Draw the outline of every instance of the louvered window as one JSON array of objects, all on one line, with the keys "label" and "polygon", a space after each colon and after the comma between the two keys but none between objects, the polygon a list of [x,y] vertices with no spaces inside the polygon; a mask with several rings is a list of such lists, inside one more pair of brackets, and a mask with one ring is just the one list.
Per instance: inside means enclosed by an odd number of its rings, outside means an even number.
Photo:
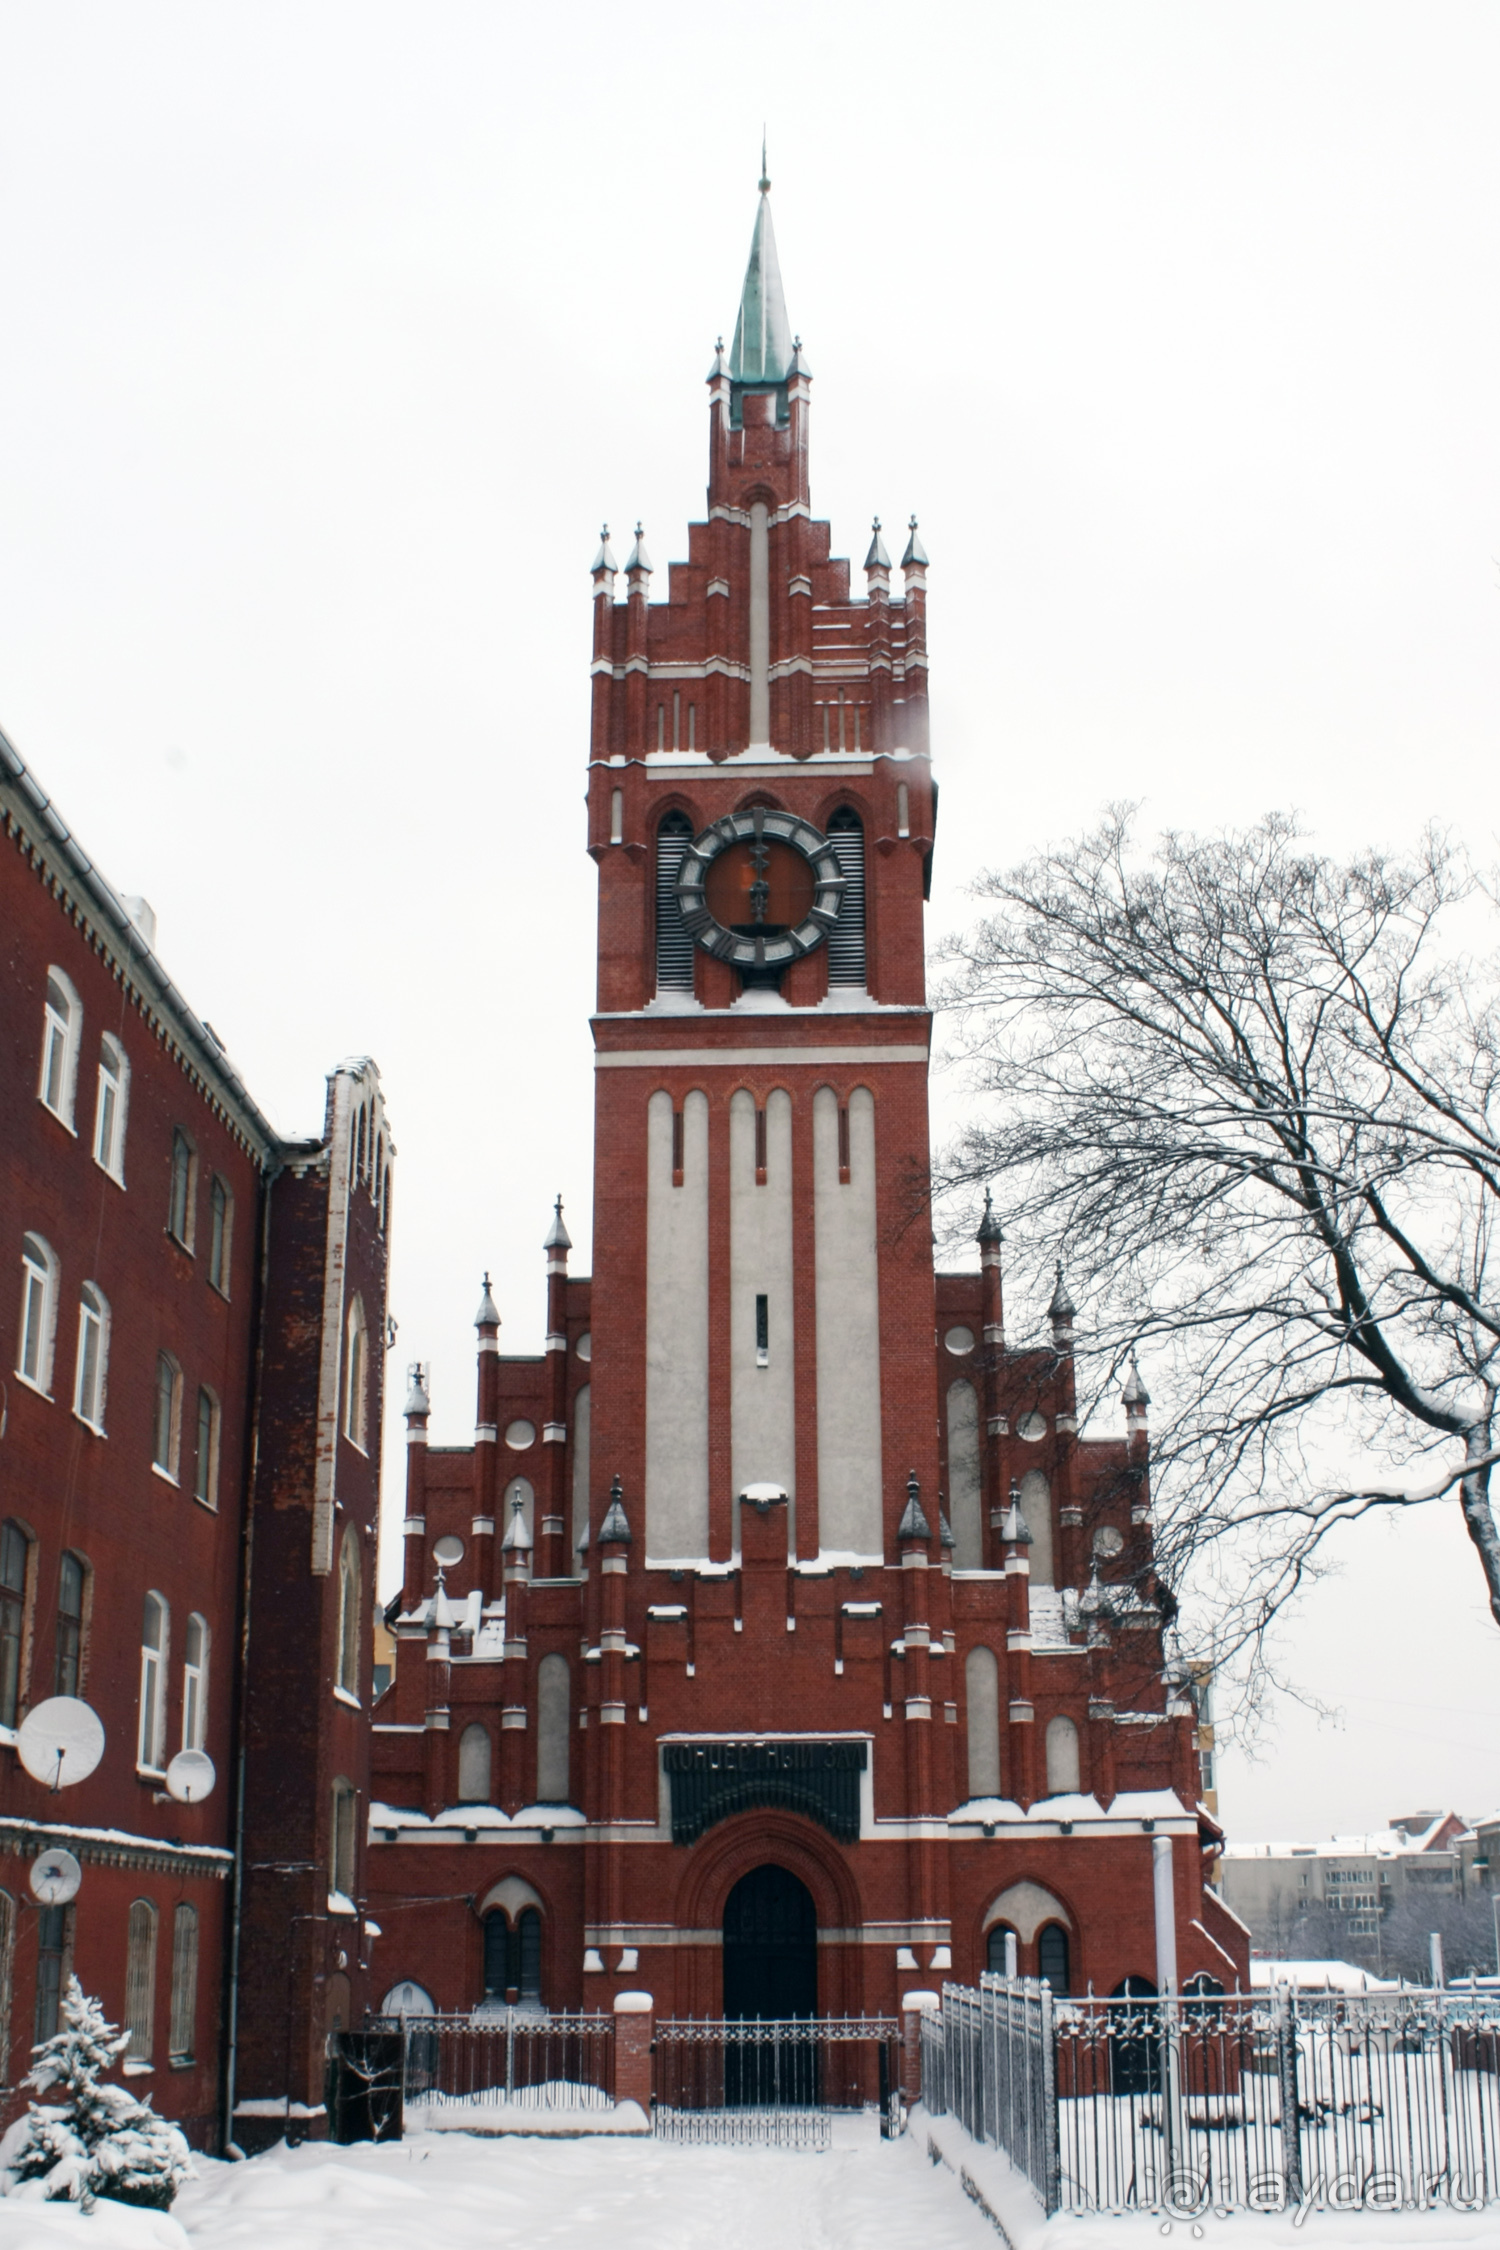
[{"label": "louvered window", "polygon": [[858,814],[843,808],[831,817],[827,835],[845,880],[838,918],[828,938],[828,968],[830,985],[864,987],[866,979],[864,836]]},{"label": "louvered window", "polygon": [[693,833],[685,816],[675,812],[664,817],[657,836],[656,903],[656,978],[658,990],[693,991],[693,941],[683,922],[676,889],[677,879],[684,853]]}]

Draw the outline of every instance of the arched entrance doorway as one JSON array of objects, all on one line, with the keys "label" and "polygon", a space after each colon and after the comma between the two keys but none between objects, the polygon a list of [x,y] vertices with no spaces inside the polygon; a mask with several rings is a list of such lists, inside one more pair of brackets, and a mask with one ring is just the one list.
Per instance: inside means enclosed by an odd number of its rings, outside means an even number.
[{"label": "arched entrance doorway", "polygon": [[725,2017],[781,2019],[816,2016],[818,2001],[816,1908],[807,1887],[781,1865],[763,1864],[741,1878],[732,1888],[725,1906],[723,1929],[723,2010]]}]

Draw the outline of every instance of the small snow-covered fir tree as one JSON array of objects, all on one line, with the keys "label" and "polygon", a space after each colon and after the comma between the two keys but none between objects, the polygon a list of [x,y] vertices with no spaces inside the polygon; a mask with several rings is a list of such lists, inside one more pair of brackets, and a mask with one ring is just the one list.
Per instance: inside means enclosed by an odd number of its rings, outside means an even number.
[{"label": "small snow-covered fir tree", "polygon": [[170,2206],[179,2184],[193,2172],[188,2146],[180,2130],[120,2085],[100,2083],[101,2075],[123,2055],[130,2037],[108,2023],[98,2002],[84,1995],[76,1977],[70,1977],[62,2006],[65,2028],[33,2050],[36,2059],[24,2083],[46,2099],[29,2103],[28,2135],[11,2156],[11,2193],[43,2200],[73,2200],[90,2209],[98,2196],[163,2210]]}]

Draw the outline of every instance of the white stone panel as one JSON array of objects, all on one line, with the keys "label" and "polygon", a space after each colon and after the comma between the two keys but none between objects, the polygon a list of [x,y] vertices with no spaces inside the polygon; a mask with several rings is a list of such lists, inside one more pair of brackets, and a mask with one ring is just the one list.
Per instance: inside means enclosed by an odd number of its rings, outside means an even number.
[{"label": "white stone panel", "polygon": [[970,1798],[997,1797],[1001,1794],[998,1664],[993,1651],[982,1645],[971,1650],[965,1661],[965,1708],[968,1754],[968,1793]]},{"label": "white stone panel", "polygon": [[[739,1090],[730,1104],[730,1323],[732,1480],[735,1498],[753,1483],[777,1483],[795,1506],[795,1420],[792,1171],[792,1103],[785,1090],[772,1091],[766,1103],[766,1183],[756,1186],[756,1103],[749,1091]],[[767,1299],[768,1326],[766,1364],[759,1364],[757,1297]],[[788,1539],[794,1552],[795,1518],[789,1508]]]},{"label": "white stone panel", "polygon": [[540,1660],[537,1677],[537,1802],[545,1804],[565,1804],[570,1801],[569,1776],[571,1700],[569,1664],[565,1656],[553,1651]]},{"label": "white stone panel", "polygon": [[575,1395],[573,1411],[572,1447],[572,1536],[574,1552],[565,1566],[576,1570],[579,1561],[577,1549],[589,1532],[591,1385],[583,1385]]},{"label": "white stone panel", "polygon": [[1051,1586],[1055,1583],[1052,1503],[1048,1479],[1042,1471],[1032,1470],[1020,1480],[1019,1501],[1021,1513],[1033,1537],[1028,1552],[1031,1582],[1036,1585]]},{"label": "white stone panel", "polygon": [[651,1096],[648,1109],[646,1388],[646,1550],[653,1558],[707,1558],[708,1548],[708,1106],[704,1093],[690,1092],[683,1104],[683,1186],[673,1186],[673,1106],[670,1094],[659,1090]]},{"label": "white stone panel", "polygon": [[947,1396],[948,1482],[949,1524],[954,1538],[953,1567],[968,1570],[983,1568],[982,1502],[978,1399],[974,1384],[960,1379],[949,1386]]},{"label": "white stone panel", "polygon": [[875,1104],[868,1089],[856,1089],[849,1100],[850,1180],[844,1185],[839,1180],[838,1100],[831,1088],[819,1088],[814,1098],[814,1168],[819,1542],[823,1548],[872,1555],[882,1553],[882,1468],[877,1221],[875,1182]]}]

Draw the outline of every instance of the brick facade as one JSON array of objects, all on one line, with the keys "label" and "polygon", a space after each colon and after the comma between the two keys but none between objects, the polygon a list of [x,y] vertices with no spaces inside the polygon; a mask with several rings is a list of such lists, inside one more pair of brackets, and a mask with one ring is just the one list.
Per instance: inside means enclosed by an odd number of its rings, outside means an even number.
[{"label": "brick facade", "polygon": [[[384,1227],[390,1152],[373,1065],[345,1064],[330,1078],[326,1132],[308,1145],[281,1142],[154,955],[149,911],[116,896],[5,739],[0,737],[0,1255],[0,2040],[4,2114],[13,2113],[34,2040],[54,2028],[56,1983],[71,1970],[136,2037],[131,2082],[203,2147],[220,2146],[237,2023],[240,2073],[259,2071],[251,2092],[320,2104],[331,1955],[361,1953],[328,1911],[328,1881],[300,1883],[297,1909],[313,1903],[319,1936],[300,1940],[260,1908],[259,1863],[293,1853],[327,1866],[325,1799],[335,1771],[367,1788],[368,1630],[358,1711],[333,1695],[338,1575],[309,1532],[319,1490],[361,1531],[361,1619],[371,1614],[385,1308]],[[60,1691],[87,1704],[104,1725],[104,1755],[88,1778],[54,1792],[22,1769],[15,1737],[28,1712]],[[345,1305],[361,1290],[369,1332],[367,1453],[347,1444],[319,1480],[347,1367]],[[50,1844],[70,1849],[83,1868],[77,1899],[49,1916],[31,1894],[31,1863]],[[165,1788],[165,1766],[190,1745],[208,1751],[217,1779],[202,1802],[177,1803]],[[361,1111],[366,1159],[341,1229],[329,1226],[330,1182],[344,1177]],[[264,2061],[245,2027],[273,2020],[298,2063]],[[83,1304],[99,1316],[95,1385],[81,1366]],[[142,1657],[152,1596],[161,1670],[154,1680]],[[101,1065],[115,1083],[113,1125],[101,1117]],[[43,1275],[43,1348],[38,1359],[33,1271]],[[248,1746],[243,1822],[238,1817],[241,1745]],[[255,1656],[247,1740],[245,1650]],[[173,1374],[165,1420],[160,1419],[164,1364]],[[346,2006],[366,2004],[356,1969]]]}]

